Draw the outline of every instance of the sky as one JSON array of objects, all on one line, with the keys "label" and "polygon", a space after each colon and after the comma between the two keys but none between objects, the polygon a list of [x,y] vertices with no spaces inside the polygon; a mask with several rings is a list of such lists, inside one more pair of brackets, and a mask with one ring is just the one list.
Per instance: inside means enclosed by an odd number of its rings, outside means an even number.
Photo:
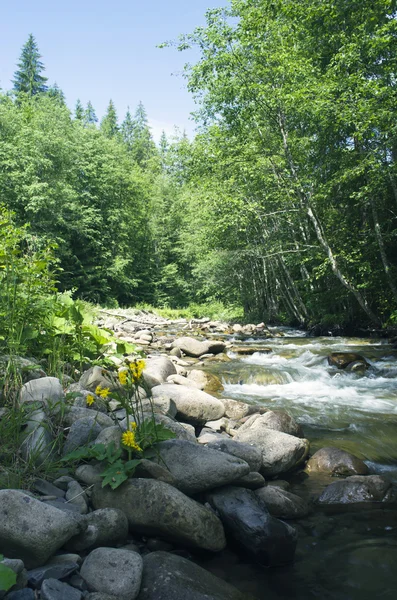
[{"label": "sky", "polygon": [[176,40],[180,34],[192,32],[195,27],[205,24],[205,10],[226,5],[228,0],[108,0],[0,0],[0,86],[4,91],[12,88],[11,82],[22,48],[30,33],[34,35],[46,69],[44,75],[48,77],[50,83],[56,82],[65,94],[68,106],[73,109],[78,98],[85,104],[91,100],[98,117],[102,118],[111,97],[122,120],[129,105],[132,112],[141,100],[147,111],[154,138],[158,140],[162,130],[171,136],[175,125],[192,137],[195,126],[189,114],[196,108],[191,95],[186,88],[186,82],[181,75],[185,62],[195,63],[199,55],[196,50],[179,52],[174,48],[158,49],[157,45],[168,40]]}]

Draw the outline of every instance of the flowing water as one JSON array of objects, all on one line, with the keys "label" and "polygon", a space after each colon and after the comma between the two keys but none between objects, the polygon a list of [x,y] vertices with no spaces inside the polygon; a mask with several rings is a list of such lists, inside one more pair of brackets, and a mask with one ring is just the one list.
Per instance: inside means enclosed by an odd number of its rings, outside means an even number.
[{"label": "flowing water", "polygon": [[[212,363],[208,369],[221,378],[224,386],[223,397],[259,404],[271,409],[286,409],[303,427],[305,435],[311,442],[311,454],[323,446],[335,446],[353,453],[366,461],[371,473],[381,474],[397,483],[397,351],[382,340],[350,338],[308,338],[300,331],[284,329],[284,336],[265,340],[255,339],[241,341],[231,338],[234,345],[254,345],[256,352],[246,357],[229,351],[231,361],[226,363]],[[354,600],[397,599],[397,509],[372,509],[329,515],[316,509],[307,519],[293,523],[300,535],[295,564],[288,568],[268,570],[250,565],[230,552],[208,561],[205,566],[246,592],[252,592],[259,600],[277,598]],[[332,352],[353,352],[363,355],[371,366],[364,374],[347,373],[328,365],[327,356]],[[290,476],[291,490],[313,498],[331,481],[315,480],[302,473]]]}]

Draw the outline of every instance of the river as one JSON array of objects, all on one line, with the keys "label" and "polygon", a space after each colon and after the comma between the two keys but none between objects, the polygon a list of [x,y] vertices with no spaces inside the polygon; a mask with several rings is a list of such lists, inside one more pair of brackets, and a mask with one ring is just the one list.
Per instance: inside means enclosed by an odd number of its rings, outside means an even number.
[{"label": "river", "polygon": [[[231,362],[213,363],[207,369],[220,377],[224,386],[223,397],[259,404],[272,409],[286,409],[303,427],[305,435],[311,442],[311,454],[323,446],[334,446],[351,452],[365,460],[371,473],[381,474],[397,483],[397,351],[383,340],[336,337],[309,338],[301,331],[284,329],[283,336],[269,339],[255,338],[241,341],[237,338],[229,338],[235,346],[253,344],[256,352],[245,357],[229,351]],[[305,600],[313,598],[339,600],[389,600],[397,597],[397,509],[370,507],[366,510],[343,511],[338,514],[327,514],[316,508],[308,518],[291,523],[299,530],[299,540],[295,563],[288,568],[266,569],[252,564],[230,551],[205,562],[206,567],[246,592],[250,592],[260,600],[270,600],[274,598]],[[354,352],[363,355],[371,366],[364,374],[346,373],[328,365],[327,356],[332,352]],[[329,481],[312,478],[301,472],[288,476],[292,491],[313,499]]]}]

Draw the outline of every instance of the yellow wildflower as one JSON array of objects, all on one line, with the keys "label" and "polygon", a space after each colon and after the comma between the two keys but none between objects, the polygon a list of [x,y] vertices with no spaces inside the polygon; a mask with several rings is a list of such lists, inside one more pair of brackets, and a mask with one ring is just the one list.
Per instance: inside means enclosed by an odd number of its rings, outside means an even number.
[{"label": "yellow wildflower", "polygon": [[136,422],[132,422],[131,425],[130,424],[132,430],[134,430],[138,427],[137,426]]},{"label": "yellow wildflower", "polygon": [[127,381],[127,371],[123,370],[125,371],[119,371],[118,374],[118,378],[121,385],[126,385]]},{"label": "yellow wildflower", "polygon": [[110,393],[110,389],[108,388],[102,388],[102,386],[100,385],[98,385],[95,390],[95,394],[98,395],[103,398],[106,399]]},{"label": "yellow wildflower", "polygon": [[134,381],[138,381],[141,377],[143,371],[145,367],[145,361],[141,359],[130,363],[129,367],[131,372],[132,377]]},{"label": "yellow wildflower", "polygon": [[92,394],[88,394],[86,397],[86,402],[88,406],[91,406],[94,402],[95,400],[93,395]]},{"label": "yellow wildflower", "polygon": [[134,432],[129,430],[122,434],[122,441],[123,445],[128,447],[137,451],[142,451],[141,447],[137,444],[135,437],[135,433]]}]

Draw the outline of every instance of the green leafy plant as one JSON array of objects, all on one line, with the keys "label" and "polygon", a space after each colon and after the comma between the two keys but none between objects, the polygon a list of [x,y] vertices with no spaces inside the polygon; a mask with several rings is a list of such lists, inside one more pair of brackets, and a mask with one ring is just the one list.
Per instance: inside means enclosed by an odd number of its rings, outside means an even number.
[{"label": "green leafy plant", "polygon": [[16,583],[17,577],[16,573],[9,567],[1,562],[4,560],[4,556],[0,554],[0,591],[8,591]]},{"label": "green leafy plant", "polygon": [[[109,445],[101,444],[95,444],[90,447],[85,446],[77,449],[65,456],[62,460],[67,463],[83,460],[95,460],[105,463],[104,469],[101,474],[103,487],[107,485],[115,489],[134,474],[136,468],[140,463],[144,451],[155,446],[159,442],[174,438],[175,434],[169,430],[161,423],[156,423],[150,391],[144,389],[144,379],[142,375],[145,362],[141,359],[135,359],[119,370],[117,378],[113,378],[112,382],[117,391],[111,393],[126,411],[126,429],[121,436],[121,444],[118,449],[112,441]],[[151,415],[147,418],[142,401],[143,390],[147,392]],[[104,388],[98,385],[94,394],[106,399],[110,393],[109,388]],[[89,394],[86,401],[89,406],[94,403],[94,396]]]}]

